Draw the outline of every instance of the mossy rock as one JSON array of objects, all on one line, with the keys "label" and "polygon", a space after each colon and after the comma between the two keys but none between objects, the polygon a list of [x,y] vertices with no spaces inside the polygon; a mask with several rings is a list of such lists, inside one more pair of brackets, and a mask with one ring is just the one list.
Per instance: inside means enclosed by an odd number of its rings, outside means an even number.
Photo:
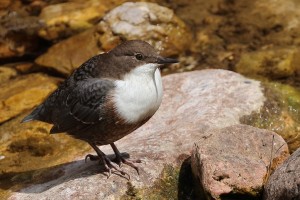
[{"label": "mossy rock", "polygon": [[163,169],[158,179],[154,183],[151,187],[137,188],[130,182],[127,183],[127,189],[126,193],[119,199],[124,200],[175,200],[173,199],[186,200],[197,199],[196,195],[200,195],[196,192],[191,168],[190,157],[189,159],[184,160],[181,166],[177,165],[174,166],[170,164],[166,164]]},{"label": "mossy rock", "polygon": [[127,189],[126,194],[121,197],[121,200],[140,200],[144,199],[155,200],[163,199],[166,200],[170,200],[177,199],[179,171],[180,171],[179,167],[174,167],[171,165],[166,165],[163,170],[160,176],[160,178],[156,180],[153,186],[148,188],[142,188],[140,189],[133,186],[131,182],[127,182]]}]

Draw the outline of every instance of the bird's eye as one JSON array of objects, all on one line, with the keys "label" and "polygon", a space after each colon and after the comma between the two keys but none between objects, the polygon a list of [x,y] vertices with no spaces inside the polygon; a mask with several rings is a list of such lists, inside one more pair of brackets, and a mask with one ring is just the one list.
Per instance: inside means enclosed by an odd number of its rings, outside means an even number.
[{"label": "bird's eye", "polygon": [[137,53],[135,56],[136,59],[138,60],[142,60],[144,57],[141,53]]}]

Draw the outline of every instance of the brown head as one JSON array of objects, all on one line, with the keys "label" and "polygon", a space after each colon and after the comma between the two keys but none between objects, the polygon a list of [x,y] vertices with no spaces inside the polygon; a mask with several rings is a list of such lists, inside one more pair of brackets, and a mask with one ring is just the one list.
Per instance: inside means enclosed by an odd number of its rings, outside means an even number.
[{"label": "brown head", "polygon": [[[121,78],[132,70],[140,66],[147,64],[155,64],[152,66],[158,67],[163,64],[174,63],[179,62],[175,59],[169,58],[165,58],[159,55],[155,49],[148,43],[140,40],[132,40],[124,42],[105,54],[102,53],[101,62],[105,62],[98,65],[99,67],[99,75],[103,77],[113,77],[117,79]],[[105,59],[102,58],[105,56]]]}]

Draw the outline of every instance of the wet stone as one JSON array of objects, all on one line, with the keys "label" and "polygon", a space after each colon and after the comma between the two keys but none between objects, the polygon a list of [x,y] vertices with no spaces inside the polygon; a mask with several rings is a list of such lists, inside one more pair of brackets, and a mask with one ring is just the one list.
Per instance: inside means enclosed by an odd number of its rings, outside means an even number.
[{"label": "wet stone", "polygon": [[18,76],[17,78],[4,82],[0,85],[1,89],[0,94],[0,124],[12,118],[17,116],[25,111],[30,109],[39,104],[53,91],[57,88],[57,84],[60,82],[59,79],[50,77],[42,74],[28,74],[30,75]]}]

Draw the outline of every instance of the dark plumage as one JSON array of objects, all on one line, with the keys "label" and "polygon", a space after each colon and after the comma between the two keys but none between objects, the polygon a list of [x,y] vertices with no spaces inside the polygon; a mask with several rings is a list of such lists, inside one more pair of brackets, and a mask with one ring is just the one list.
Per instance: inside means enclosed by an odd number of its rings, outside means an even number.
[{"label": "dark plumage", "polygon": [[[150,110],[157,109],[156,107],[151,108],[152,104],[145,107],[145,111],[137,111],[142,113],[133,123],[122,109],[126,111],[126,105],[124,109],[123,103],[128,101],[116,100],[118,94],[116,91],[127,92],[124,88],[127,83],[135,84],[136,79],[140,81],[139,76],[143,76],[145,70],[146,83],[141,78],[141,90],[143,85],[157,89],[156,77],[157,73],[156,69],[160,64],[177,62],[176,60],[162,57],[158,55],[152,46],[147,43],[142,41],[135,40],[125,42],[109,52],[92,57],[71,74],[72,75],[61,84],[58,89],[51,94],[43,103],[33,110],[31,114],[24,118],[22,122],[27,122],[33,120],[37,120],[53,124],[51,133],[57,133],[66,132],[76,138],[86,141],[94,148],[97,153],[99,158],[104,162],[106,169],[110,172],[112,167],[123,174],[126,174],[114,165],[96,145],[103,145],[110,144],[115,152],[117,161],[120,165],[121,161],[131,166],[138,170],[132,163],[124,159],[113,143],[130,133],[143,124],[155,113],[150,114]],[[152,99],[154,94],[153,89],[148,91]],[[148,69],[152,72],[152,79],[148,74]],[[95,156],[87,155],[88,158],[95,159]],[[140,99],[147,104],[147,99]],[[129,109],[135,105],[130,103]],[[138,108],[144,105],[137,104]],[[131,97],[135,99],[134,92]],[[121,102],[120,105],[116,102]],[[139,68],[139,70],[134,69]]]}]

